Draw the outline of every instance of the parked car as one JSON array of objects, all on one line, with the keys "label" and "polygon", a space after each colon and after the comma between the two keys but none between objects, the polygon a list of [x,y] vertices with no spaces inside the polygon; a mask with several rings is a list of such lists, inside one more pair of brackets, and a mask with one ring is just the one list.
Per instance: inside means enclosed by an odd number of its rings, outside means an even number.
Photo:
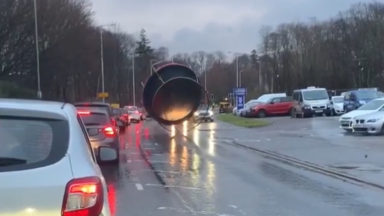
[{"label": "parked car", "polygon": [[96,108],[91,109],[89,108],[85,109],[81,108],[78,108],[78,113],[82,120],[86,128],[92,148],[96,156],[99,156],[98,148],[102,147],[106,147],[116,150],[117,157],[114,162],[118,164],[119,160],[119,138],[118,129],[113,124],[109,117],[107,112],[104,110]]},{"label": "parked car", "polygon": [[353,130],[353,132],[357,133],[374,134],[384,134],[384,107],[379,110],[379,111],[369,114],[358,116],[354,119],[352,126]]},{"label": "parked car", "polygon": [[251,109],[258,104],[263,103],[268,103],[272,100],[271,99],[278,97],[286,97],[286,93],[272,93],[270,94],[264,94],[259,97],[260,98],[250,100],[244,105],[243,109],[242,109],[237,112],[239,116],[249,117],[253,114]]},{"label": "parked car", "polygon": [[275,97],[270,99],[266,103],[262,102],[257,104],[251,108],[251,113],[248,115],[252,116],[255,116],[261,118],[263,118],[267,116],[272,115],[290,114],[291,110],[293,106],[293,102],[291,98],[289,97]]},{"label": "parked car", "polygon": [[343,115],[339,118],[340,127],[346,131],[348,132],[352,132],[353,130],[353,121],[354,123],[356,117],[369,114],[374,113],[380,110],[384,107],[384,98],[380,98],[371,101],[357,109],[357,110],[352,111]]},{"label": "parked car", "polygon": [[249,117],[251,113],[251,108],[260,103],[257,99],[252,99],[254,100],[251,100],[244,104],[244,107],[238,111],[237,110],[237,115],[240,116],[245,117]]},{"label": "parked car", "polygon": [[349,112],[356,109],[365,104],[379,97],[378,91],[375,89],[358,89],[360,90],[356,90],[350,91],[345,93],[344,98],[344,111]]},{"label": "parked car", "polygon": [[[107,188],[102,174],[92,150],[83,125],[77,114],[74,106],[68,103],[27,100],[0,99],[0,135],[1,139],[0,146],[0,197],[1,215],[99,215],[110,216]],[[110,149],[101,146],[99,160],[106,162],[117,158]]]},{"label": "parked car", "polygon": [[293,93],[293,107],[291,111],[291,115],[293,118],[300,117],[311,117],[314,115],[324,115],[331,116],[331,105],[327,91],[325,88],[307,87],[309,88],[296,90]]},{"label": "parked car", "polygon": [[335,115],[340,115],[344,113],[344,97],[342,96],[333,96],[332,98],[331,96],[331,100],[332,114]]},{"label": "parked car", "polygon": [[206,121],[212,122],[214,121],[214,117],[213,119],[214,114],[211,108],[206,105],[201,105],[194,114],[194,120],[198,122],[208,122]]},{"label": "parked car", "polygon": [[137,107],[135,106],[125,106],[124,109],[128,111],[129,116],[130,120],[130,122],[134,122],[137,123],[141,121],[142,120],[142,116]]}]

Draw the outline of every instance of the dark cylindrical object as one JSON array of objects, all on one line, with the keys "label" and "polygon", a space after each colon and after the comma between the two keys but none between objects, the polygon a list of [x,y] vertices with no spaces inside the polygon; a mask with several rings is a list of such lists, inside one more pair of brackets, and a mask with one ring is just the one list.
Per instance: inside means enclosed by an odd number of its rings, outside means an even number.
[{"label": "dark cylindrical object", "polygon": [[143,104],[147,111],[154,119],[163,124],[169,125],[172,124],[178,124],[192,116],[198,107],[202,97],[202,88],[195,73],[188,67],[180,64],[170,63],[157,68],[155,72],[148,80],[144,88],[143,97]]}]

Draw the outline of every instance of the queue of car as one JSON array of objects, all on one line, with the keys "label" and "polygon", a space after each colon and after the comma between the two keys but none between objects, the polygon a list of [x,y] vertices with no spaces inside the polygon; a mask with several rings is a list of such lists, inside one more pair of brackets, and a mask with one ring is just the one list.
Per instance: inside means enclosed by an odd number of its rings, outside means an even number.
[{"label": "queue of car", "polygon": [[[57,215],[70,216],[74,215],[91,216],[101,215],[110,216],[110,211],[108,201],[108,195],[106,183],[98,164],[103,163],[119,164],[119,128],[129,125],[128,110],[113,108],[108,104],[99,102],[86,102],[73,105],[67,103],[32,100],[8,99],[0,99],[0,133],[3,143],[0,153],[0,208],[8,215]],[[15,202],[14,195],[22,195],[20,202]]]}]

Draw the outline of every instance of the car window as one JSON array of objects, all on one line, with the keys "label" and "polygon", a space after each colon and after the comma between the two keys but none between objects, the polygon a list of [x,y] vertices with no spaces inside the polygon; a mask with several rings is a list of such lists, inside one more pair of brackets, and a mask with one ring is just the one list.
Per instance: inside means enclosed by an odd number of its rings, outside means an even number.
[{"label": "car window", "polygon": [[106,114],[100,113],[91,113],[87,115],[81,115],[81,117],[85,125],[104,125],[108,123],[109,121],[109,120]]},{"label": "car window", "polygon": [[362,91],[357,91],[355,92],[357,99],[362,100],[367,100],[374,99],[378,97],[378,93],[377,91],[361,90]]},{"label": "car window", "polygon": [[306,100],[324,100],[329,98],[327,91],[323,90],[313,90],[309,91],[303,91],[303,98]]},{"label": "car window", "polygon": [[281,98],[273,98],[272,101],[274,103],[280,103],[281,102]]},{"label": "car window", "polygon": [[0,171],[4,170],[23,169],[47,165],[57,161],[65,155],[68,143],[68,123],[62,120],[21,118],[5,117],[0,117],[0,167]]},{"label": "car window", "polygon": [[384,105],[384,100],[375,100],[373,101],[372,101],[360,107],[358,110],[374,110],[378,109],[382,106]]}]

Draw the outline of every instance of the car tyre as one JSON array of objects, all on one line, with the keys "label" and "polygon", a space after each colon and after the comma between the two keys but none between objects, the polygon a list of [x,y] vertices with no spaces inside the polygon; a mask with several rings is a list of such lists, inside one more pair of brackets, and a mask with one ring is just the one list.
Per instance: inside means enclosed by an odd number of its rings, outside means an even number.
[{"label": "car tyre", "polygon": [[291,118],[297,118],[296,110],[293,108],[290,110],[290,114]]},{"label": "car tyre", "polygon": [[258,113],[258,117],[261,118],[265,118],[267,115],[265,111],[264,110],[260,110]]}]

